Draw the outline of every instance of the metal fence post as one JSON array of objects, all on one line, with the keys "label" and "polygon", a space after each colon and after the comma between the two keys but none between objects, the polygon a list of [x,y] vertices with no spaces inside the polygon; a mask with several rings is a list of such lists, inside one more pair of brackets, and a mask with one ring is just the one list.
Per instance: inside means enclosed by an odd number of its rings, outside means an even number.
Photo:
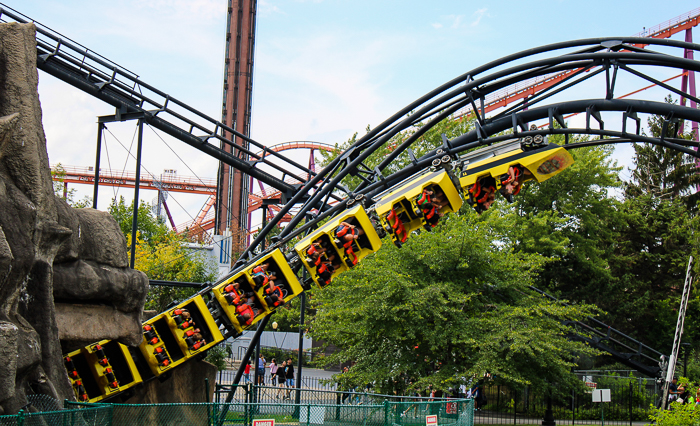
[{"label": "metal fence post", "polygon": [[500,395],[501,385],[498,385],[497,387],[496,406],[496,411],[499,412],[500,412]]},{"label": "metal fence post", "polygon": [[572,418],[572,425],[576,424],[575,423],[576,400],[576,399],[576,388],[572,389],[572,400],[571,404]]},{"label": "metal fence post", "polygon": [[307,414],[306,425],[309,426],[310,422],[311,410],[311,406],[309,403],[307,406]]},{"label": "metal fence post", "polygon": [[[207,412],[208,426],[209,424],[210,426],[212,417],[211,416],[211,408],[209,404],[209,382],[208,378],[205,377],[205,401],[207,404]],[[212,400],[213,402],[213,397]]]},{"label": "metal fence post", "polygon": [[24,410],[22,409],[20,409],[17,415],[17,426],[23,426],[24,420]]},{"label": "metal fence post", "polygon": [[513,399],[513,405],[514,425],[517,425],[517,408],[518,392],[516,391],[512,391]]},{"label": "metal fence post", "polygon": [[633,383],[630,379],[629,386],[629,421],[630,426],[632,426],[633,416],[633,406],[632,402],[633,396],[633,390],[632,385],[633,387]]},{"label": "metal fence post", "polygon": [[385,414],[384,417],[384,426],[389,426],[389,402],[386,400],[385,399],[383,403],[384,407]]},{"label": "metal fence post", "polygon": [[[67,426],[68,416],[70,413],[69,411],[62,416],[62,424],[63,426]],[[67,409],[67,405],[69,405],[65,403],[69,400],[65,399],[64,400],[63,405],[64,409]]]},{"label": "metal fence post", "polygon": [[340,420],[340,409],[341,399],[341,395],[340,393],[336,393],[336,411],[335,418],[336,420]]}]

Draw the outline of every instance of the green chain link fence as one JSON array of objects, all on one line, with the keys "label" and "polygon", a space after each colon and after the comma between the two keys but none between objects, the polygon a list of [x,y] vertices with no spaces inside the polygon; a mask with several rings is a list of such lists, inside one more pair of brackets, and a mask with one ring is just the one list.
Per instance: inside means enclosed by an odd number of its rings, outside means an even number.
[{"label": "green chain link fence", "polygon": [[135,426],[140,425],[167,426],[221,426],[232,425],[249,426],[257,419],[274,419],[276,425],[301,426],[417,426],[426,424],[426,416],[435,415],[439,426],[470,426],[474,424],[472,400],[417,401],[393,402],[387,401],[377,404],[299,404],[279,402],[275,403],[230,403],[146,404],[137,405],[127,404],[89,404],[66,402],[66,409],[57,411],[33,413],[21,413],[9,416],[0,416],[0,426],[112,426]]},{"label": "green chain link fence", "polygon": [[0,416],[0,426],[89,426],[114,425],[118,424],[113,421],[113,406],[105,404],[74,404],[76,408],[55,411],[31,413],[22,411],[16,415],[4,416]]}]

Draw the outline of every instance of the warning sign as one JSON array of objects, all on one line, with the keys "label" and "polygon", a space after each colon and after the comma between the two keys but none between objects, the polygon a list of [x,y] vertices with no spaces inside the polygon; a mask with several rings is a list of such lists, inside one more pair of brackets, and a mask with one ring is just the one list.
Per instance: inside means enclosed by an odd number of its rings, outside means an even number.
[{"label": "warning sign", "polygon": [[275,420],[273,419],[260,419],[256,420],[253,420],[253,426],[275,426]]},{"label": "warning sign", "polygon": [[438,416],[436,415],[429,415],[427,416],[426,417],[426,426],[437,426],[438,422]]}]

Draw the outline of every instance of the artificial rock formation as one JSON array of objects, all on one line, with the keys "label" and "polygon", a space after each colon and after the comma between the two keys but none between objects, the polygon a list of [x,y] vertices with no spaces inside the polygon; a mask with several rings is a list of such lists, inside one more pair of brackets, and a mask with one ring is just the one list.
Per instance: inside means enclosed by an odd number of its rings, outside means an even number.
[{"label": "artificial rock formation", "polygon": [[90,209],[73,209],[54,196],[38,94],[35,30],[33,24],[0,24],[0,358],[0,415],[14,413],[27,404],[26,395],[35,393],[49,395],[59,400],[75,398],[62,361],[62,345],[65,350],[106,338],[117,339],[128,346],[141,342],[140,317],[149,283],[143,273],[128,269],[126,242],[117,224],[108,214]]}]

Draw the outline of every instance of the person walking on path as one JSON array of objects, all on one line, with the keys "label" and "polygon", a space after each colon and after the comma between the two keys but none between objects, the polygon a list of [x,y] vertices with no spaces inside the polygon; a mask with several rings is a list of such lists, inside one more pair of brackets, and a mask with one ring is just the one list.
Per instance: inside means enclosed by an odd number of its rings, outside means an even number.
[{"label": "person walking on path", "polygon": [[250,377],[250,370],[251,366],[250,362],[246,364],[244,371],[244,375],[245,383],[249,383],[251,382]]},{"label": "person walking on path", "polygon": [[260,354],[258,361],[257,367],[258,385],[264,385],[265,371],[266,360],[265,359],[263,355],[264,354]]},{"label": "person walking on path", "polygon": [[276,359],[274,357],[271,361],[270,366],[270,368],[271,385],[276,387],[277,379],[277,375],[278,367],[276,364]]},{"label": "person walking on path", "polygon": [[291,358],[289,358],[286,363],[284,371],[286,383],[287,390],[286,399],[290,399],[291,388],[295,387],[294,386],[294,370],[293,363]]},{"label": "person walking on path", "polygon": [[280,394],[283,393],[283,390],[285,386],[285,382],[286,380],[284,372],[286,366],[286,362],[284,361],[283,361],[278,368],[277,373],[277,379],[279,387],[278,392],[277,390],[276,398],[280,399]]}]

